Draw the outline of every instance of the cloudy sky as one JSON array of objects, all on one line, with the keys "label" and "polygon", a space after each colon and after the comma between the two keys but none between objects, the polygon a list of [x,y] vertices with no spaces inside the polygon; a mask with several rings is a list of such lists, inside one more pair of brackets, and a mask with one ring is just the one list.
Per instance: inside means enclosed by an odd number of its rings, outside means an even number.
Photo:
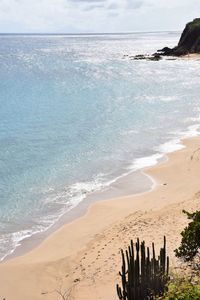
[{"label": "cloudy sky", "polygon": [[0,0],[0,32],[53,32],[57,33],[100,32],[122,32],[145,31],[168,30],[180,30],[184,27],[185,23],[196,17],[200,17],[200,0]]}]

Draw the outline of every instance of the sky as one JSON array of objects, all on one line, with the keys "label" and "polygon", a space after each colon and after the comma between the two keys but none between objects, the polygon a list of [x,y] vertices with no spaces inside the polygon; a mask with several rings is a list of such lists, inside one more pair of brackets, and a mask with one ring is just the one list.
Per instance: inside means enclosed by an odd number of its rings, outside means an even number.
[{"label": "sky", "polygon": [[182,30],[186,23],[197,17],[200,17],[200,0],[0,0],[0,33],[85,33],[128,32],[149,31],[178,30]]}]

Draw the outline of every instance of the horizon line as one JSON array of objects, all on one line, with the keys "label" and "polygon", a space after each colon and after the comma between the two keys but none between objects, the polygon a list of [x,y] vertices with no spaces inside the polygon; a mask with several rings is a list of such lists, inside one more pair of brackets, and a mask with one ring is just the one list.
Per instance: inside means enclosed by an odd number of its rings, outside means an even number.
[{"label": "horizon line", "polygon": [[64,33],[60,32],[56,33],[52,32],[31,32],[33,33],[27,32],[21,32],[23,33],[17,32],[0,32],[0,35],[118,35],[122,34],[126,35],[131,34],[150,33],[154,33],[171,32],[178,32],[181,30],[157,30],[153,31],[139,31],[121,32],[97,32],[91,33],[93,32],[77,33]]}]

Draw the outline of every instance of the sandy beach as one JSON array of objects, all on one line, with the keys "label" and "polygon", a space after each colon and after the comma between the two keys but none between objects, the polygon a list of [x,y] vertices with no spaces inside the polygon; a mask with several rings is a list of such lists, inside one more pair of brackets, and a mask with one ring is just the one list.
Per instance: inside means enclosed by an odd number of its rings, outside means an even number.
[{"label": "sandy beach", "polygon": [[190,52],[190,54],[180,57],[181,58],[185,59],[188,60],[186,59],[191,60],[199,60],[200,58],[200,54],[198,53],[191,54]]},{"label": "sandy beach", "polygon": [[118,273],[121,267],[120,249],[126,247],[131,239],[135,240],[138,237],[145,240],[148,246],[153,240],[157,247],[161,247],[164,234],[167,238],[167,247],[170,258],[171,269],[178,272],[180,268],[184,269],[184,265],[175,259],[173,251],[180,243],[180,233],[187,223],[187,218],[183,215],[182,210],[193,211],[200,208],[200,138],[194,138],[184,141],[185,148],[170,154],[167,161],[145,171],[149,175],[158,183],[153,190],[139,195],[122,197],[115,199],[98,202],[90,206],[86,214],[82,217],[60,228],[37,247],[25,255],[14,258],[0,264],[0,299],[12,300],[69,299],[83,300],[87,299],[96,300],[100,299],[105,300],[117,299],[115,288],[116,283],[120,280]]}]

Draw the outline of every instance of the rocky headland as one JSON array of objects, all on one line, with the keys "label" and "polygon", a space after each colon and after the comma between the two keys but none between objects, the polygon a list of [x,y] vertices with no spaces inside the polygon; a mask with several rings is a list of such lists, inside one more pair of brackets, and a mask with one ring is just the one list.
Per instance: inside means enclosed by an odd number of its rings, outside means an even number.
[{"label": "rocky headland", "polygon": [[181,56],[191,54],[200,53],[200,18],[197,18],[190,22],[186,25],[184,30],[182,33],[181,37],[177,46],[173,48],[165,47],[162,49],[156,52],[162,54],[160,55],[173,56]]},{"label": "rocky headland", "polygon": [[163,49],[157,50],[157,52],[153,54],[149,55],[141,54],[129,57],[133,60],[144,60],[157,61],[161,60],[163,56],[170,56],[172,57],[167,59],[173,60],[179,57],[192,54],[192,55],[196,54],[200,54],[200,18],[197,18],[187,24],[186,24],[185,28],[182,33],[180,39],[178,43],[178,45],[173,48],[165,47]]}]

